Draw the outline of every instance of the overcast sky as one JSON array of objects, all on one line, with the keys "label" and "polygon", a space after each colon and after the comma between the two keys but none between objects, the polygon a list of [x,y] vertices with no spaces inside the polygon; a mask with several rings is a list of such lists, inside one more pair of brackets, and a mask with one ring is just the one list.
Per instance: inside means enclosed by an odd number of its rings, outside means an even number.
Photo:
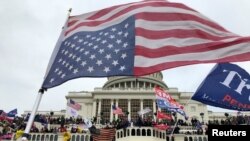
[{"label": "overcast sky", "polygon": [[[17,107],[19,116],[25,110],[31,110],[39,89],[41,86],[49,59],[62,27],[65,21],[68,9],[73,8],[71,15],[81,14],[119,4],[137,1],[138,0],[50,0],[0,0],[0,88],[0,108],[7,112]],[[250,0],[239,0],[241,1],[231,0],[170,0],[174,2],[181,2],[202,13],[206,16],[215,21],[230,31],[243,36],[250,35]],[[57,87],[48,90],[43,97],[40,105],[39,110],[60,110],[66,108],[66,101],[65,97],[69,91],[93,91],[94,87],[101,87],[107,79],[105,78],[80,78],[65,83]],[[215,64],[206,64],[204,65],[193,65],[171,69],[163,71],[164,81],[169,87],[178,87],[179,91],[194,92],[207,74]],[[238,63],[250,73],[250,62]],[[209,107],[211,109],[217,111],[224,111],[221,109]]]}]

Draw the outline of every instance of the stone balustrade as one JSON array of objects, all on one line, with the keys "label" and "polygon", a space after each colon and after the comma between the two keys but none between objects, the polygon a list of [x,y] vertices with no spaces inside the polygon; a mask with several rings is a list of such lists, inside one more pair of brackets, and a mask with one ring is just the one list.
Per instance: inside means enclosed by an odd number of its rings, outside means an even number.
[{"label": "stone balustrade", "polygon": [[[140,140],[147,141],[208,141],[208,139],[206,135],[199,135],[191,134],[193,135],[181,134],[175,134],[171,136],[172,135],[167,134],[165,130],[160,130],[155,128],[149,127],[128,127],[130,128],[116,130],[116,134],[115,141],[142,141]],[[61,133],[31,133],[31,137],[29,141],[62,141],[63,139],[63,134]],[[71,133],[71,140],[69,141],[90,141],[90,133]],[[191,127],[181,127],[182,130],[191,130],[189,131],[195,130]],[[13,141],[14,141],[15,135],[13,135],[12,140]]]}]

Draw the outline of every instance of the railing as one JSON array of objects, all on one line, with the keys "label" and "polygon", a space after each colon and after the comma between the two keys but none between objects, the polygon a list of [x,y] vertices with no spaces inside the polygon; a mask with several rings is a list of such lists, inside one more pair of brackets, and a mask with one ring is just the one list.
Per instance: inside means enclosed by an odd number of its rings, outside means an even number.
[{"label": "railing", "polygon": [[125,90],[129,92],[132,91],[130,92],[136,91],[151,92],[153,92],[153,88],[95,88],[94,91],[124,91]]},{"label": "railing", "polygon": [[[51,133],[31,133],[30,136],[29,141],[58,141],[60,135],[62,136],[61,134]],[[14,133],[11,140],[14,141],[15,141],[15,135]]]},{"label": "railing", "polygon": [[[208,141],[208,139],[206,135],[198,135],[192,134],[194,135],[180,134],[175,134],[172,136],[168,135],[165,130],[162,130],[156,129],[152,127],[130,127],[128,128],[120,129],[116,131],[115,141],[130,139],[130,140],[137,141],[139,138],[148,137],[149,140],[166,141]],[[30,133],[31,136],[29,141],[62,141],[63,139],[63,134],[61,133]],[[69,141],[90,141],[90,133],[71,133],[71,140]],[[15,135],[12,136],[12,141],[14,141]],[[185,128],[183,129],[188,129],[192,130],[192,128]],[[137,138],[137,140],[134,140],[133,137]]]},{"label": "railing", "polygon": [[169,141],[174,141],[174,137],[173,136],[171,137],[167,135],[166,136],[166,132],[165,130],[161,130],[155,129],[151,127],[129,127],[131,128],[121,129],[117,130],[116,133],[116,140],[118,140],[122,138],[133,136],[144,136],[153,137],[164,140]]},{"label": "railing", "polygon": [[82,134],[76,133],[78,134],[72,134],[71,136],[71,140],[69,141],[90,141],[90,134]]},{"label": "railing", "polygon": [[208,137],[204,135],[189,135],[191,136],[186,136],[184,137],[184,141],[208,141]]},{"label": "railing", "polygon": [[[63,134],[61,133],[32,133],[31,132],[29,141],[62,141],[63,139]],[[73,133],[72,132],[70,141],[90,141],[90,134],[86,133]],[[15,135],[13,135],[12,140],[13,141],[15,141]]]},{"label": "railing", "polygon": [[197,132],[197,129],[195,127],[189,126],[179,126],[180,130],[179,133],[182,134],[190,133],[193,134]]}]

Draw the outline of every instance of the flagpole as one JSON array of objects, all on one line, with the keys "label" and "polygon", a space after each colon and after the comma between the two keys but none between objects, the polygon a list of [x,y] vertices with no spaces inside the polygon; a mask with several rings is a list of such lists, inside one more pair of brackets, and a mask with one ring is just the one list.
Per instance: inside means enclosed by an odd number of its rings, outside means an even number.
[{"label": "flagpole", "polygon": [[[175,123],[174,127],[171,133],[170,137],[172,137],[173,134],[178,122],[178,118]],[[177,114],[177,113],[176,112],[176,114]]]},{"label": "flagpole", "polygon": [[37,94],[36,100],[33,107],[32,111],[27,124],[23,135],[22,137],[22,141],[27,141],[30,135],[29,134],[32,124],[34,120],[35,116],[36,113],[40,103],[45,90],[47,89],[42,89],[42,87],[39,91],[38,96]]},{"label": "flagpole", "polygon": [[[44,91],[48,90],[45,88],[41,88],[39,91],[38,96],[37,94],[36,100],[33,107],[32,111],[27,124],[23,135],[22,134],[22,139],[20,140],[25,141],[27,141],[30,135],[29,134],[32,124],[34,121],[35,115],[37,111],[41,101],[42,97],[44,93]],[[68,11],[67,18],[65,23],[67,23],[68,20],[71,12],[72,10],[72,9],[71,7]]]},{"label": "flagpole", "polygon": [[[170,136],[172,137],[173,134],[178,122],[178,119],[177,119],[174,126],[173,131],[172,131]],[[185,104],[185,106],[191,101],[192,95]],[[177,114],[177,113],[176,112],[176,114]]]}]

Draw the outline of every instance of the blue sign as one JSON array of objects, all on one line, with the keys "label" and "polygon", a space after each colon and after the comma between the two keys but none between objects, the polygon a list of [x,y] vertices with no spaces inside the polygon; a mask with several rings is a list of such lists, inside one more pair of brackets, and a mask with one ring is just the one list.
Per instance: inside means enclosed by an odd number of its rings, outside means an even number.
[{"label": "blue sign", "polygon": [[208,105],[214,106],[227,109],[242,111],[250,111],[250,75],[245,70],[234,64],[227,63],[223,63],[221,64],[217,64],[212,70],[201,84],[193,96],[192,99]]}]

